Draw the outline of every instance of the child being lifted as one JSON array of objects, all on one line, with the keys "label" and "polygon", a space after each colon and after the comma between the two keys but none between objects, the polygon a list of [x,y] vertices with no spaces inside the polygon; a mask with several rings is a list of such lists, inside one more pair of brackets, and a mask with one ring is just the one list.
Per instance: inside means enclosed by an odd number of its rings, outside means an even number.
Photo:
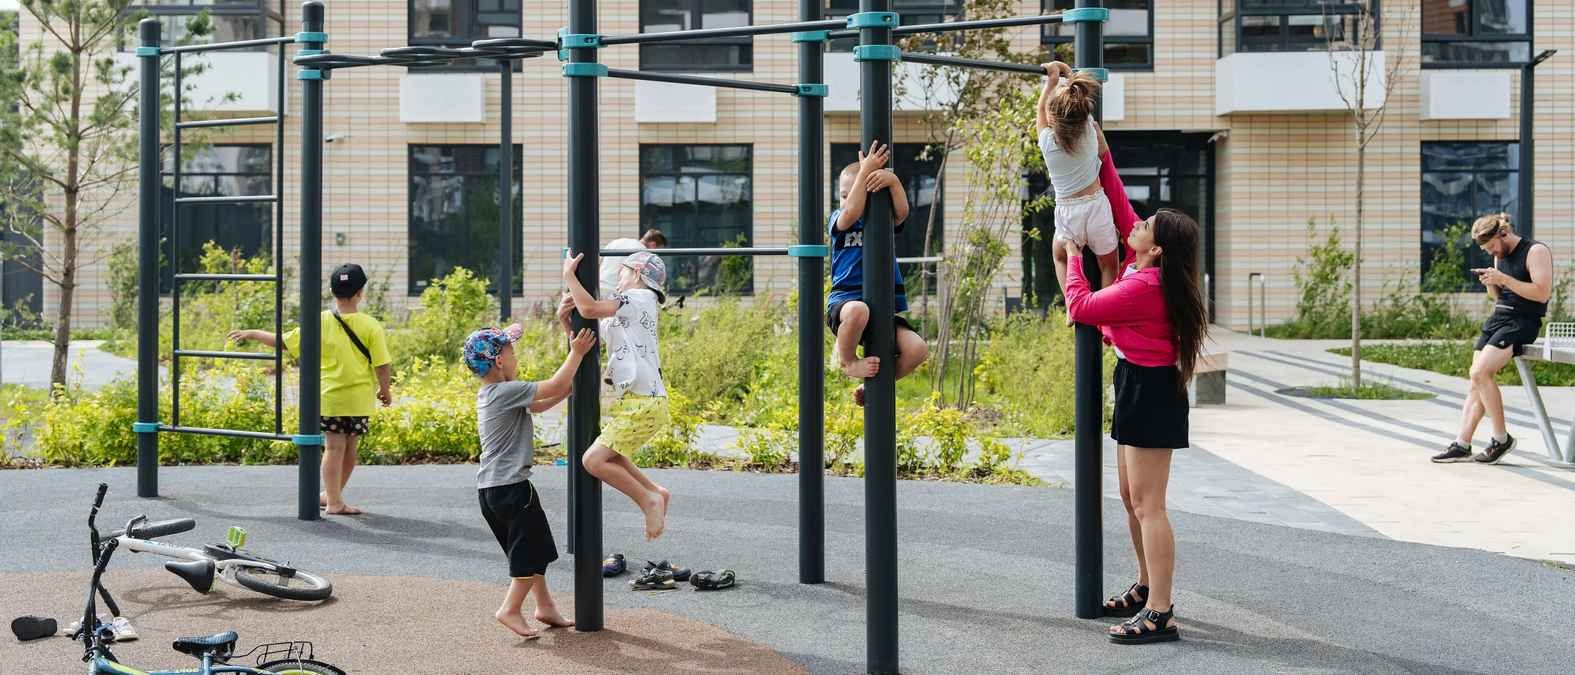
[{"label": "child being lifted", "polygon": [[1097,255],[1103,288],[1114,282],[1118,265],[1118,235],[1113,220],[1111,204],[1100,183],[1101,157],[1108,147],[1102,131],[1092,118],[1101,84],[1087,73],[1075,73],[1065,62],[1044,63],[1048,75],[1043,85],[1037,105],[1037,127],[1040,147],[1055,194],[1053,257],[1059,286],[1065,290],[1067,281],[1067,242],[1087,247]]}]

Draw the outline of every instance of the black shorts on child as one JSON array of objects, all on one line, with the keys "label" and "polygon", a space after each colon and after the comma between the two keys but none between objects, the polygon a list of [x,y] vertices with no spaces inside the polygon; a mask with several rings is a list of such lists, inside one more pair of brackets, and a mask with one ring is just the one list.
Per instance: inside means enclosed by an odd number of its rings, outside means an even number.
[{"label": "black shorts on child", "polygon": [[549,564],[559,558],[548,521],[540,502],[540,497],[529,480],[517,483],[478,489],[478,498],[482,513],[509,562],[510,577],[520,578],[544,574]]}]

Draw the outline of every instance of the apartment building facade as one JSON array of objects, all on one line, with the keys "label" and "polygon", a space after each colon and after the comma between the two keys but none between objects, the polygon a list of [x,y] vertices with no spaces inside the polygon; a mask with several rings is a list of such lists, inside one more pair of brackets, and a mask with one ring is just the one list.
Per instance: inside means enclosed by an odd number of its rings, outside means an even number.
[{"label": "apartment building facade", "polygon": [[[1529,189],[1535,216],[1521,227],[1552,246],[1560,269],[1568,269],[1575,230],[1575,4],[1543,0],[1108,0],[1106,126],[1127,190],[1140,214],[1171,206],[1195,215],[1206,231],[1205,261],[1218,324],[1247,326],[1249,275],[1262,275],[1271,323],[1294,312],[1292,268],[1308,247],[1307,222],[1354,224],[1355,134],[1330,74],[1326,35],[1351,28],[1350,15],[1371,3],[1384,19],[1375,75],[1383,80],[1396,59],[1406,62],[1390,84],[1387,123],[1368,149],[1364,290],[1370,298],[1391,283],[1419,279],[1447,225],[1498,210],[1520,216]],[[409,307],[431,279],[461,265],[489,275],[498,269],[497,169],[500,98],[497,63],[464,63],[434,68],[368,68],[337,72],[325,88],[324,265],[356,260],[387,284],[395,307]],[[600,189],[604,240],[659,227],[675,245],[785,245],[797,239],[796,103],[791,96],[608,79],[601,84]],[[512,92],[515,175],[516,309],[549,301],[558,288],[559,261],[566,238],[566,85],[551,56],[515,65]],[[365,54],[404,44],[463,44],[490,37],[553,35],[566,21],[565,3],[498,0],[330,0],[327,8],[328,46],[336,52]],[[297,129],[286,133],[283,178],[274,176],[273,130],[247,127],[208,136],[209,148],[184,162],[181,195],[280,194],[285,202],[285,251],[295,250]],[[795,45],[777,36],[733,41],[609,48],[601,56],[611,66],[792,83],[797,73]],[[970,168],[960,156],[946,163],[941,191],[918,96],[910,96],[896,115],[895,163],[917,208],[909,222],[923,224],[935,209],[940,255],[957,247]],[[797,3],[742,0],[606,0],[599,5],[604,34],[793,21]],[[271,53],[261,51],[214,54],[192,97],[201,114],[247,114],[277,108]],[[217,40],[247,39],[298,31],[299,7],[270,0],[171,0],[149,7],[171,40],[200,9],[211,12]],[[268,205],[181,205],[177,259],[189,267],[204,240],[250,252],[269,250],[274,223]],[[831,44],[827,58],[827,202],[836,198],[831,178],[856,153],[858,78],[848,45]],[[674,260],[675,283],[689,293],[726,286],[732,292],[785,296],[795,283],[789,260],[762,258],[724,275],[721,260]],[[1044,293],[1043,246],[1016,240],[995,284],[1003,308],[1026,293]],[[85,269],[77,319],[88,326],[106,322],[110,300],[104,268]],[[961,16],[961,0],[894,0],[906,23],[931,23]],[[1017,48],[1051,47],[1070,39],[1070,30],[1023,28],[1011,33]],[[123,216],[107,224],[108,240],[135,236],[135,210],[129,201]],[[925,228],[910,226],[899,239],[899,255],[919,255]],[[1022,14],[1071,7],[1071,0],[1020,0]],[[857,11],[855,0],[826,0],[829,17]],[[1527,138],[1521,103],[1527,84],[1535,85]],[[1528,64],[1545,50],[1563,50],[1529,72]],[[24,39],[39,35],[24,12],[19,25]],[[1042,178],[1024,177],[1024,195],[1044,188]],[[42,305],[51,306],[52,289],[43,285]]]}]

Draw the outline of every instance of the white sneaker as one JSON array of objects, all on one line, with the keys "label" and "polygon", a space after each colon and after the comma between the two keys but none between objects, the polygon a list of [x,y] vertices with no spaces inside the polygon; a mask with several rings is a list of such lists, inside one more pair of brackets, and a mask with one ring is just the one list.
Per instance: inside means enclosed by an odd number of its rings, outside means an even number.
[{"label": "white sneaker", "polygon": [[[120,642],[126,642],[138,640],[139,636],[126,617],[119,616],[111,618],[107,615],[100,614],[98,618],[99,622],[109,626],[115,641]],[[69,637],[76,633],[81,622],[77,620],[72,622],[60,631],[59,635]]]}]

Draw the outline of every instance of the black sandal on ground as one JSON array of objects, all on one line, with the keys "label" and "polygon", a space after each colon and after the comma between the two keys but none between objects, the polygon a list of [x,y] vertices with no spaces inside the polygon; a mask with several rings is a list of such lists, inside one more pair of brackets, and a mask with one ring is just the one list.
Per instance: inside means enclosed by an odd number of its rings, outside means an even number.
[{"label": "black sandal on ground", "polygon": [[1135,616],[1146,603],[1149,593],[1149,587],[1134,582],[1122,595],[1110,597],[1103,605],[1103,616],[1121,618]]},{"label": "black sandal on ground", "polygon": [[[1160,613],[1145,607],[1132,618],[1116,627],[1120,631],[1109,633],[1110,642],[1118,644],[1142,644],[1173,641],[1179,640],[1179,629],[1172,623],[1175,609],[1173,605],[1169,610]],[[1155,628],[1149,628],[1148,623],[1152,623]]]}]

